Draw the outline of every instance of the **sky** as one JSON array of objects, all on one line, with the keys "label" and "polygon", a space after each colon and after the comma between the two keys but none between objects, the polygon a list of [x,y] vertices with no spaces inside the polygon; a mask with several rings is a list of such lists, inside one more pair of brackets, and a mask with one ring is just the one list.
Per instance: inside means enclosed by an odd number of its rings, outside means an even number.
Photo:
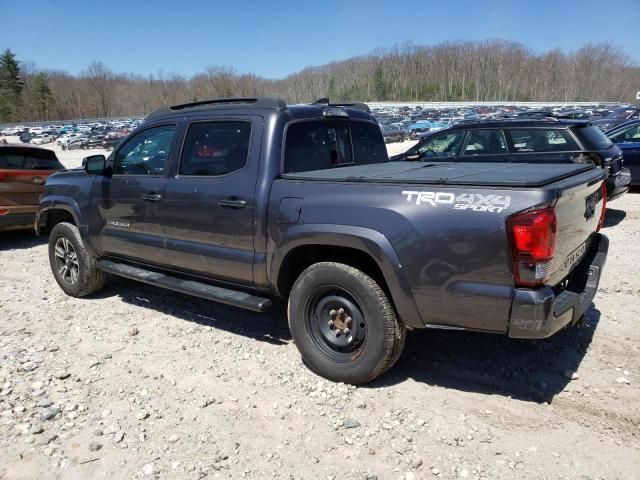
[{"label": "sky", "polygon": [[40,68],[64,70],[77,75],[93,61],[100,61],[113,71],[142,74],[177,73],[188,77],[212,65],[230,65],[239,73],[252,73],[269,78],[282,78],[308,66],[316,66],[369,53],[380,47],[388,47],[408,41],[418,45],[432,45],[445,41],[501,38],[521,42],[538,53],[558,47],[567,53],[589,42],[610,42],[623,48],[635,64],[640,64],[640,0],[593,1],[589,0],[467,0],[343,1],[235,0],[138,0],[80,1],[0,0],[0,49],[11,48],[20,61],[32,61]]}]

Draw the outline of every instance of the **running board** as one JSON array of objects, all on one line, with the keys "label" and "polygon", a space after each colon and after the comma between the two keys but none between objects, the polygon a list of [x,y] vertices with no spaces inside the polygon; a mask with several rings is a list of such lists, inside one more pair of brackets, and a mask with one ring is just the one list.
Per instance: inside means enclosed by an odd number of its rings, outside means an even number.
[{"label": "running board", "polygon": [[105,260],[101,260],[96,263],[100,269],[108,273],[183,293],[241,308],[258,312],[264,312],[269,309],[272,303],[270,299],[255,296],[248,293],[214,286],[199,282],[187,280],[140,268],[121,263],[117,263]]}]

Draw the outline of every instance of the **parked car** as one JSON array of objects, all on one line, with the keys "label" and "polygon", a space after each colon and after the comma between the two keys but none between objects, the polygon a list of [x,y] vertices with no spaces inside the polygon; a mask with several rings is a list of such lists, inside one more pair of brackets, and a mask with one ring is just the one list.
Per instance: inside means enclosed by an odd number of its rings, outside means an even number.
[{"label": "parked car", "polygon": [[56,144],[61,146],[64,145],[68,144],[68,142],[72,139],[77,137],[81,134],[69,132],[71,133],[66,133],[62,135],[56,139]]},{"label": "parked car", "polygon": [[27,130],[20,133],[19,138],[20,142],[25,143],[30,143],[34,136],[30,131]]},{"label": "parked car", "polygon": [[612,129],[607,131],[606,134],[612,142],[616,144],[623,152],[624,165],[629,169],[631,176],[631,185],[640,185],[640,119],[630,121],[619,125]]},{"label": "parked car", "polygon": [[631,179],[629,170],[623,167],[622,150],[612,143],[599,129],[584,121],[576,120],[560,120],[546,117],[542,119],[506,119],[475,121],[462,121],[449,128],[425,136],[414,146],[402,154],[392,158],[396,160],[406,159],[435,162],[441,161],[476,162],[537,163],[543,164],[558,163],[592,163],[604,169],[607,173],[606,186],[609,200],[613,200],[628,191]]},{"label": "parked car", "polygon": [[640,119],[640,106],[635,107],[625,107],[616,109],[606,117],[598,120],[594,120],[592,123],[604,131],[609,130],[629,120]]},{"label": "parked car", "polygon": [[53,151],[40,148],[15,144],[0,145],[0,231],[30,228],[34,227],[39,197],[43,191],[46,179],[52,174],[64,168]]},{"label": "parked car", "polygon": [[103,142],[101,148],[105,149],[110,150],[114,148],[120,144],[126,137],[127,136],[107,136]]},{"label": "parked car", "polygon": [[381,129],[385,143],[396,142],[401,142],[405,140],[405,133],[402,129],[397,126],[391,125],[383,125]]},{"label": "parked car", "polygon": [[62,144],[61,146],[63,150],[70,150],[81,149],[83,148],[83,144],[85,141],[87,137],[83,136],[75,136],[77,137],[70,138],[67,142]]},{"label": "parked car", "polygon": [[51,135],[45,134],[39,134],[31,138],[30,143],[36,145],[40,145],[50,143],[54,141],[54,139]]},{"label": "parked car", "polygon": [[308,367],[331,380],[356,384],[367,382],[391,368],[403,350],[407,328],[446,328],[500,333],[519,338],[543,338],[579,321],[595,295],[609,246],[606,237],[597,233],[604,217],[603,170],[589,164],[535,165],[506,165],[502,163],[448,163],[423,169],[408,161],[389,162],[380,128],[364,104],[330,104],[326,98],[311,105],[288,106],[278,98],[208,100],[165,108],[148,116],[146,122],[108,156],[87,156],[83,169],[52,175],[41,198],[38,219],[50,228],[49,258],[54,279],[65,293],[79,298],[101,290],[107,273],[261,312],[271,307],[271,296],[287,299],[291,334]]}]

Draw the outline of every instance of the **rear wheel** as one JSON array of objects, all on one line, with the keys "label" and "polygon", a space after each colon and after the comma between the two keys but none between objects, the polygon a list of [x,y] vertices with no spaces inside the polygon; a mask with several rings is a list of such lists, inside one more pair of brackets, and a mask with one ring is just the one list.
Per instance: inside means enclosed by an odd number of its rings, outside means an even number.
[{"label": "rear wheel", "polygon": [[344,264],[329,262],[322,262],[307,268],[296,281],[291,292],[288,311],[289,323],[293,338],[306,364],[316,373],[332,380],[354,384],[361,384],[374,379],[389,369],[399,358],[406,340],[406,329],[398,320],[392,306],[385,293],[373,279],[359,270]]},{"label": "rear wheel", "polygon": [[107,275],[97,267],[96,260],[88,254],[76,225],[65,222],[61,222],[54,226],[51,232],[49,240],[49,258],[52,271],[57,282],[61,289],[70,296],[81,297],[91,294],[103,288]]}]

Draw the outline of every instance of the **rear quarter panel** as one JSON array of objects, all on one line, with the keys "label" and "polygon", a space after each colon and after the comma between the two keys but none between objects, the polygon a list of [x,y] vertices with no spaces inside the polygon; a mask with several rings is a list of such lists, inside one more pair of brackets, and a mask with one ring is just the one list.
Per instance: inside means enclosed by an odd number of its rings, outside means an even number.
[{"label": "rear quarter panel", "polygon": [[508,215],[551,200],[555,194],[549,191],[450,187],[361,183],[329,183],[308,181],[278,180],[274,184],[271,198],[269,240],[273,251],[286,247],[287,238],[295,228],[296,224],[279,224],[277,219],[281,197],[294,197],[303,199],[299,223],[316,225],[319,230],[336,225],[365,228],[380,233],[389,240],[398,258],[399,267],[409,284],[423,323],[499,332],[506,332],[511,303],[513,283],[509,250],[503,222]]}]

